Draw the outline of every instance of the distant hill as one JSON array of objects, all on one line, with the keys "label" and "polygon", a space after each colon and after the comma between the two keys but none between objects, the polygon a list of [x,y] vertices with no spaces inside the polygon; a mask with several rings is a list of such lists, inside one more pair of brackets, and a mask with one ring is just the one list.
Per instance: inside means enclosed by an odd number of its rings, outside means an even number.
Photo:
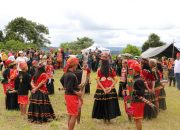
[{"label": "distant hill", "polygon": [[[110,49],[112,55],[113,54],[119,54],[122,50],[124,47],[106,47],[104,48]],[[41,47],[41,50],[45,51],[49,51],[50,49],[50,48],[54,49],[58,49],[58,47],[45,47]]]},{"label": "distant hill", "polygon": [[113,54],[118,54],[125,48],[123,47],[105,47],[109,49],[110,49],[112,55]]}]

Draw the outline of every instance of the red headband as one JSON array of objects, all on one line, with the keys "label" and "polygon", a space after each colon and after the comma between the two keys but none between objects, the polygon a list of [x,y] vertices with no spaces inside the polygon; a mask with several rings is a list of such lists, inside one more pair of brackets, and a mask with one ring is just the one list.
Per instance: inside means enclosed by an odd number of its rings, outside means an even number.
[{"label": "red headband", "polygon": [[19,65],[20,69],[23,70],[27,68],[27,63],[25,62],[21,62]]},{"label": "red headband", "polygon": [[79,63],[79,62],[78,58],[74,57],[70,57],[67,61],[66,65],[63,70],[65,73],[66,73],[69,68],[75,65],[78,65]]},{"label": "red headband", "polygon": [[132,69],[138,72],[142,71],[141,70],[141,67],[139,63],[135,62],[137,63],[132,64]]}]

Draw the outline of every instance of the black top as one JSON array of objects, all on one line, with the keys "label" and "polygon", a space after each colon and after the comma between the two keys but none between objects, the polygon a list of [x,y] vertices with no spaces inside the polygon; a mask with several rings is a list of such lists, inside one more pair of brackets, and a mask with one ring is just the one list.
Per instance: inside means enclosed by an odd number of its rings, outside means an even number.
[{"label": "black top", "polygon": [[31,79],[33,77],[35,73],[37,68],[33,66],[32,66],[30,70]]},{"label": "black top", "polygon": [[146,87],[144,82],[140,77],[140,75],[136,75],[138,76],[134,76],[134,82],[133,86],[134,90],[133,95],[134,98],[132,98],[136,101],[134,102],[138,101],[137,102],[141,100],[138,100],[139,95],[140,96],[144,97]]},{"label": "black top", "polygon": [[60,80],[61,83],[65,89],[65,94],[70,95],[75,95],[74,91],[79,91],[80,89],[78,87],[78,80],[76,76],[73,72],[68,71],[68,72],[63,75]]},{"label": "black top", "polygon": [[76,75],[78,82],[79,85],[81,82],[82,77],[82,73],[83,71],[79,69],[78,69],[73,73]]},{"label": "black top", "polygon": [[16,77],[15,82],[15,90],[19,91],[18,92],[18,95],[28,95],[28,91],[31,90],[31,84],[30,86],[31,79],[27,72],[24,72],[20,71],[18,76]]},{"label": "black top", "polygon": [[10,73],[10,69],[8,68],[9,69],[5,69],[5,71],[3,73],[3,79],[1,83],[4,84],[8,83],[8,78]]}]

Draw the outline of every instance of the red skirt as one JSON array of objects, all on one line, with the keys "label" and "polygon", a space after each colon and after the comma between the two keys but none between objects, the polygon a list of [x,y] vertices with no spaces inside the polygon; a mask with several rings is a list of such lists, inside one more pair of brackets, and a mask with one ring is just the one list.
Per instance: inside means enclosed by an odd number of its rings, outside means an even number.
[{"label": "red skirt", "polygon": [[65,95],[65,98],[67,110],[68,114],[72,116],[77,116],[78,114],[79,104],[79,100],[78,96],[74,95]]},{"label": "red skirt", "polygon": [[134,102],[136,103],[131,103],[131,107],[133,108],[133,115],[134,119],[142,119],[144,114],[144,105],[146,105],[142,102]]},{"label": "red skirt", "polygon": [[24,95],[26,96],[19,96],[18,94],[18,104],[20,104],[27,105],[28,103],[28,96]]}]

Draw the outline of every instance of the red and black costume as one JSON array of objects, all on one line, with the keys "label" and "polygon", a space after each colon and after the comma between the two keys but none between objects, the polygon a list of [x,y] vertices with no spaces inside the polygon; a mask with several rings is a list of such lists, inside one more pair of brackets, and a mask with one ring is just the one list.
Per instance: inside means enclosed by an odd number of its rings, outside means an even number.
[{"label": "red and black costume", "polygon": [[17,77],[18,73],[17,69],[13,69],[13,67],[15,64],[14,62],[10,63],[12,64],[9,70],[8,79],[6,94],[6,109],[11,110],[17,110],[19,109],[18,100],[18,96],[16,92],[12,92],[10,91],[14,90],[15,86],[14,85],[15,78]]},{"label": "red and black costume", "polygon": [[90,80],[88,76],[89,74],[90,76],[91,70],[88,68],[86,68],[87,75],[87,79],[85,88],[85,92],[86,94],[90,94],[90,81],[88,80]]},{"label": "red and black costume", "polygon": [[[141,72],[141,76],[145,83],[147,87],[146,88],[144,98],[145,96],[145,100],[146,99],[152,103],[155,104],[155,95],[152,91],[153,83],[154,82],[156,81],[154,76],[150,70],[149,66],[148,68],[147,68],[143,66],[143,68]],[[158,113],[156,108],[153,108],[147,104],[145,104],[144,111],[144,117],[145,119],[149,119],[156,118],[158,114]]]},{"label": "red and black costume", "polygon": [[123,90],[127,89],[126,88],[127,80],[127,75],[128,71],[127,73],[128,69],[127,67],[123,67],[121,71],[120,79],[119,86],[118,97],[123,97],[123,93],[122,95]]},{"label": "red and black costume", "polygon": [[[167,109],[166,100],[166,93],[164,88],[163,83],[160,83],[159,87],[157,88],[161,89],[159,91],[159,109],[166,110]],[[159,62],[157,65],[158,72],[160,79],[161,82],[163,79],[163,71],[164,71],[161,64]]]},{"label": "red and black costume", "polygon": [[[92,118],[108,120],[109,121],[111,119],[116,118],[116,117],[121,115],[120,109],[119,106],[117,93],[115,87],[116,86],[113,86],[110,92],[106,94],[99,85],[97,85],[97,89],[95,94],[94,97],[94,104],[92,114]],[[111,68],[110,67],[108,77],[105,76],[101,71],[101,69],[98,69],[97,74],[97,79],[102,85],[105,89],[109,88],[113,83],[113,80],[116,80],[116,75],[115,71]]]},{"label": "red and black costume", "polygon": [[30,86],[31,79],[28,73],[26,72],[24,72],[20,71],[18,76],[16,77],[15,82],[15,90],[17,91],[18,95],[18,104],[26,104],[27,106],[28,102],[28,91],[31,90],[31,84]]},{"label": "red and black costume", "polygon": [[39,123],[46,122],[51,119],[54,119],[55,117],[54,111],[52,107],[51,103],[48,96],[48,91],[46,85],[46,83],[48,79],[48,77],[46,73],[42,73],[39,77],[38,76],[36,81],[33,77],[32,81],[35,87],[37,87],[40,83],[44,82],[43,83],[39,89],[34,93],[31,94],[30,99],[30,103],[28,111],[28,119],[32,122],[37,122]]},{"label": "red and black costume", "polygon": [[133,115],[134,119],[142,119],[144,114],[144,107],[145,103],[140,99],[140,97],[144,97],[145,91],[145,87],[146,89],[144,82],[140,77],[140,75],[135,75],[137,76],[134,76],[133,88],[133,92],[132,99],[133,97],[131,104],[131,106],[133,110]]},{"label": "red and black costume", "polygon": [[46,85],[48,90],[49,94],[54,94],[54,78],[53,80],[54,69],[53,65],[46,65],[46,73],[48,76],[48,81]]},{"label": "red and black costume", "polygon": [[[63,86],[65,90],[65,98],[67,110],[68,114],[72,116],[77,116],[78,114],[79,102],[79,98],[75,93],[75,91],[80,91],[80,89],[78,87],[78,79],[75,73],[70,71],[68,71],[61,77],[60,81]],[[78,77],[81,78],[82,74],[83,73],[79,73],[81,76]],[[79,81],[81,81],[80,78]]]}]

